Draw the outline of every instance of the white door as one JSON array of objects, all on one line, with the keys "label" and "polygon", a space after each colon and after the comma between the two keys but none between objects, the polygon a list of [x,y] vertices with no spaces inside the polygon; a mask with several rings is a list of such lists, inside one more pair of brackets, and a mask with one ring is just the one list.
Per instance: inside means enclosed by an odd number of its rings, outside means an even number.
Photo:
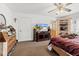
[{"label": "white door", "polygon": [[20,19],[18,22],[18,39],[19,37],[18,41],[27,41],[32,40],[32,35],[31,37],[32,31],[32,26],[31,28],[32,24],[31,26],[31,20],[27,19],[27,20],[23,18],[24,19]]}]

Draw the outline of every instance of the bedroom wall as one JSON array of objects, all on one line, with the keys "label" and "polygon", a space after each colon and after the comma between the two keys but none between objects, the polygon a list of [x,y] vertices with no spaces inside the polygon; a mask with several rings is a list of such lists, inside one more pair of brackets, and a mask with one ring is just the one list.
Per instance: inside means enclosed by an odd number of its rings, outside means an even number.
[{"label": "bedroom wall", "polygon": [[[17,38],[19,41],[29,41],[29,40],[33,40],[33,29],[32,29],[32,25],[36,23],[45,23],[45,24],[49,24],[49,26],[52,20],[56,20],[53,17],[43,16],[42,15],[36,15],[36,14],[23,14],[23,13],[15,13],[15,16],[17,18],[17,27],[16,28],[17,28]],[[22,29],[21,31],[24,30],[27,33],[23,34],[24,37],[25,37],[25,39],[23,38],[23,39],[20,38],[21,35],[22,35],[22,34],[19,34],[20,31],[19,31],[19,28],[18,27],[21,27],[21,25],[19,26],[20,22],[26,21],[24,22],[25,28]],[[26,29],[27,28],[27,29]],[[25,29],[26,29],[26,30]]]},{"label": "bedroom wall", "polygon": [[5,16],[6,20],[6,25],[14,25],[13,21],[13,17],[11,16],[13,16],[11,11],[10,10],[5,4],[1,3],[0,4],[0,14],[3,14]]},{"label": "bedroom wall", "polygon": [[72,32],[75,33],[79,34],[79,12],[76,13],[71,15],[72,17]]}]

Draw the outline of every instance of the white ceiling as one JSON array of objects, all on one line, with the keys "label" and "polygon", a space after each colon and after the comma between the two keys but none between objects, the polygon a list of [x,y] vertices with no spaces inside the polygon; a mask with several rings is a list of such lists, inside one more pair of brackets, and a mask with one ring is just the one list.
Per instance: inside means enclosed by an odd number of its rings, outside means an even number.
[{"label": "white ceiling", "polygon": [[48,16],[57,16],[68,15],[74,13],[79,12],[79,4],[77,3],[73,3],[70,5],[66,7],[70,9],[73,11],[69,12],[63,13],[59,15],[57,15],[53,12],[54,13],[48,13],[48,11],[49,11],[56,8],[53,4],[54,3],[6,3],[7,6],[14,12],[22,13],[31,14],[40,14]]}]

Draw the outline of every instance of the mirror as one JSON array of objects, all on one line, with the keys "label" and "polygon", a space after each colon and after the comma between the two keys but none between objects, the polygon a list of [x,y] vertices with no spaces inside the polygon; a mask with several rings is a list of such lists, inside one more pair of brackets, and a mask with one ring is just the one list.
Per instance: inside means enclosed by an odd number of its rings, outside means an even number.
[{"label": "mirror", "polygon": [[3,14],[0,14],[0,27],[2,25],[6,25],[6,20]]},{"label": "mirror", "polygon": [[6,20],[4,15],[2,14],[0,14],[0,28],[5,26],[6,24]]}]

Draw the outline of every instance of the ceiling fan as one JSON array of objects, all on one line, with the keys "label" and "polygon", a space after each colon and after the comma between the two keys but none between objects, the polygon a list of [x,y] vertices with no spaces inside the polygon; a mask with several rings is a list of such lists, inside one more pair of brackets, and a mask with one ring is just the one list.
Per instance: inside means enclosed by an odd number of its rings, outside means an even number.
[{"label": "ceiling fan", "polygon": [[73,3],[65,3],[67,4],[61,3],[54,3],[54,6],[56,6],[56,8],[52,10],[48,11],[48,13],[55,12],[53,11],[59,12],[63,12],[64,11],[69,12],[73,11],[71,9],[67,8],[65,8]]}]

